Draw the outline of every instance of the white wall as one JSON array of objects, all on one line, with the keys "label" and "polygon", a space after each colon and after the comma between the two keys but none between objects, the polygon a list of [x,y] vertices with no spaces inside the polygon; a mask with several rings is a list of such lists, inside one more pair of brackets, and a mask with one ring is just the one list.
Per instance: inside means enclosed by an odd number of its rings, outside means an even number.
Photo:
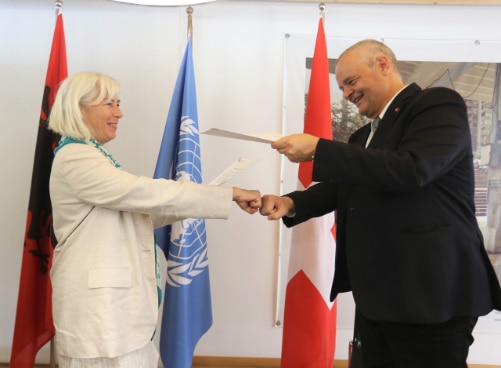
[{"label": "white wall", "polygon": [[[118,138],[107,147],[128,171],[143,175],[152,175],[174,84],[185,43],[187,18],[185,8],[161,8],[133,6],[102,0],[66,0],[63,9],[69,72],[95,70],[115,76],[122,84],[122,105],[125,116],[121,121]],[[216,3],[194,6],[194,54],[200,130],[216,127],[250,133],[281,131],[284,33],[316,35],[319,4],[286,3],[248,1],[221,1]],[[54,27],[54,0],[0,0],[0,151],[2,187],[0,194],[0,223],[2,240],[0,247],[0,361],[9,361],[15,315],[24,231],[38,120],[49,53]],[[235,208],[229,221],[208,221],[208,232],[214,323],[197,348],[196,355],[227,356],[280,357],[281,329],[274,327],[277,272],[279,223],[248,215]],[[390,38],[422,40],[476,40],[501,42],[500,30],[501,6],[371,5],[327,4],[325,29],[328,37],[363,38]],[[227,184],[279,193],[280,157],[265,145],[201,137],[204,176],[208,181],[239,156],[260,159],[259,163]],[[478,330],[470,356],[470,363],[501,364],[501,356],[490,347],[501,345],[501,333]],[[350,295],[343,295],[339,301],[337,359],[346,359],[348,341],[352,333],[353,307]],[[39,355],[39,362],[47,362],[48,350],[46,346]],[[501,62],[500,54],[491,56]]]}]

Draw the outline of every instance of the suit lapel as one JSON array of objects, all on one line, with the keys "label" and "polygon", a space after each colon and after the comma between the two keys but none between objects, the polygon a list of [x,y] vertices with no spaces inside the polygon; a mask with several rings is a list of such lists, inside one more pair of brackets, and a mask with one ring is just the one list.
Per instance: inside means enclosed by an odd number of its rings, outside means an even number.
[{"label": "suit lapel", "polygon": [[[379,144],[384,142],[384,137],[387,136],[386,132],[390,131],[397,120],[399,115],[405,108],[412,99],[413,96],[421,90],[421,89],[416,83],[412,83],[401,91],[395,98],[390,105],[387,110],[383,118],[379,123],[378,129],[376,131],[368,147],[378,147]],[[370,133],[370,124],[367,129]]]}]

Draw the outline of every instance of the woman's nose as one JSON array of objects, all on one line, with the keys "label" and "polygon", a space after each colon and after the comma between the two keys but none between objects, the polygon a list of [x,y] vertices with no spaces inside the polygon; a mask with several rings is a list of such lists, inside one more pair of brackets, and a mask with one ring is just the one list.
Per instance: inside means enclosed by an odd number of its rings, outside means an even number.
[{"label": "woman's nose", "polygon": [[114,111],[114,116],[115,116],[119,118],[123,117],[123,113],[121,109],[119,108],[121,107],[116,107]]}]

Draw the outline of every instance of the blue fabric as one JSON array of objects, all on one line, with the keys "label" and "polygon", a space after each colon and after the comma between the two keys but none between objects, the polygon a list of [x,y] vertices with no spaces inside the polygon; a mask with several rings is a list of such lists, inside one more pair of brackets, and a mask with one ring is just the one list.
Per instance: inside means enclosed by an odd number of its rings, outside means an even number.
[{"label": "blue fabric", "polygon": [[[160,338],[160,356],[165,368],[191,368],[194,350],[200,338],[212,326],[212,315],[205,222],[203,219],[187,219],[155,231],[156,240],[167,259],[167,273]],[[154,175],[155,178],[168,178],[176,180],[186,180],[201,183],[202,179],[200,156],[199,134],[191,40],[189,38],[180,68],[167,119],[161,146]]]}]

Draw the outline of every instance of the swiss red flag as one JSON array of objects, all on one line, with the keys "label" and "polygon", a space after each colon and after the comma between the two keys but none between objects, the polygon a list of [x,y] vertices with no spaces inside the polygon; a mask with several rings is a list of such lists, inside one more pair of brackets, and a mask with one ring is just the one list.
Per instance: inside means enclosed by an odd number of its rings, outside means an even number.
[{"label": "swiss red flag", "polygon": [[17,308],[10,364],[10,368],[33,368],[38,350],[54,337],[55,332],[52,320],[52,312],[51,297],[52,291],[49,275],[53,251],[56,244],[52,228],[52,210],[49,193],[49,180],[52,162],[54,157],[53,150],[57,144],[60,137],[56,134],[48,130],[48,117],[59,85],[67,76],[67,65],[65,39],[62,14],[57,16],[46,78],[36,144],[23,252]]},{"label": "swiss red flag", "polygon": [[[291,234],[291,246],[285,302],[281,364],[281,368],[332,368],[334,359],[336,330],[336,304],[330,302],[329,297],[334,271],[335,245],[335,232],[334,213],[311,219],[294,227]],[[329,67],[323,21],[321,17],[319,24],[311,72],[304,127],[304,132],[323,138],[332,139],[331,104],[330,97]],[[298,190],[302,190],[312,185],[312,162],[305,162],[299,164],[298,179]]]}]

